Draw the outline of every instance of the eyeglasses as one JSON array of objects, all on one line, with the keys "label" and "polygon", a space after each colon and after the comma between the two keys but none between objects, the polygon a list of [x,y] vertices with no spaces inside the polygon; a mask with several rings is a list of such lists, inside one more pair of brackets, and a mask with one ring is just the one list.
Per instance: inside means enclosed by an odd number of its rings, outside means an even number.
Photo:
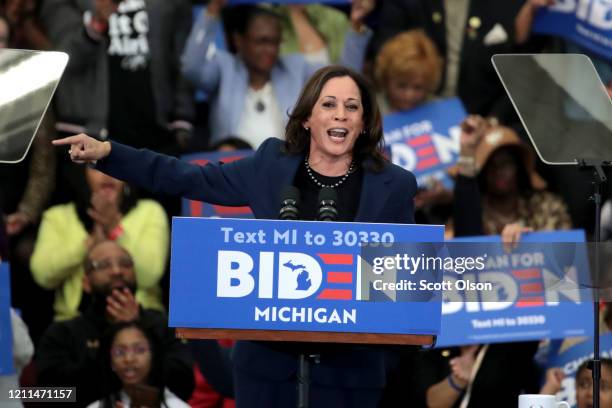
[{"label": "eyeglasses", "polygon": [[116,346],[111,348],[111,356],[114,358],[123,358],[127,357],[130,353],[136,356],[141,356],[149,352],[151,350],[147,344],[136,344],[132,346]]},{"label": "eyeglasses", "polygon": [[110,269],[114,266],[125,269],[134,267],[134,263],[131,257],[125,256],[117,258],[109,258],[101,260],[93,260],[89,261],[87,271],[105,271]]}]

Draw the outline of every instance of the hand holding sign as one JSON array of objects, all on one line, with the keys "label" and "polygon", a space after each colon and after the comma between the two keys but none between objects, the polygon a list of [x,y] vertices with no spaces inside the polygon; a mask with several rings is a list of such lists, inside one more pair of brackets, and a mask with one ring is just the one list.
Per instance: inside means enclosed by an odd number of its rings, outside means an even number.
[{"label": "hand holding sign", "polygon": [[467,346],[461,347],[461,355],[450,360],[451,375],[453,375],[454,379],[458,379],[458,385],[465,386],[469,383],[472,370],[475,361],[475,357],[478,350],[478,345],[471,345]]},{"label": "hand holding sign", "polygon": [[511,223],[506,225],[505,225],[501,233],[501,237],[504,248],[506,252],[510,252],[511,250],[516,248],[521,238],[522,233],[533,232],[533,228],[526,227],[519,223]]},{"label": "hand holding sign", "polygon": [[541,389],[540,394],[553,395],[557,394],[562,388],[562,381],[566,376],[562,369],[558,367],[550,368],[546,371],[546,378],[545,383]]}]

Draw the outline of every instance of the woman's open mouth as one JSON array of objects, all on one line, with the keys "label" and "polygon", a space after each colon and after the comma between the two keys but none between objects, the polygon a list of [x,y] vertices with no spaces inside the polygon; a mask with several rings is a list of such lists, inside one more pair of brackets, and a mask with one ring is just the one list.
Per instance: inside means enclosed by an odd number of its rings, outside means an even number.
[{"label": "woman's open mouth", "polygon": [[348,129],[344,128],[332,128],[327,131],[327,133],[330,137],[332,141],[339,143],[344,142],[348,134]]}]

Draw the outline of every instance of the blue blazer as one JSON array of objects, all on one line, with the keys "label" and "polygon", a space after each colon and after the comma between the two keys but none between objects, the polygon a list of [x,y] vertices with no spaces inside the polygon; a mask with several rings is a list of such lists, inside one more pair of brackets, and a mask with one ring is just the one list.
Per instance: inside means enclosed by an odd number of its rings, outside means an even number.
[{"label": "blue blazer", "polygon": [[[282,149],[284,142],[271,137],[263,143],[253,156],[227,164],[211,163],[202,167],[146,150],[139,150],[116,143],[112,144],[111,155],[97,163],[98,169],[114,177],[159,193],[175,195],[216,204],[234,206],[250,206],[256,218],[277,220],[280,207],[280,194],[285,187],[294,184],[295,175],[304,158],[304,154],[286,154]],[[395,165],[386,163],[382,171],[374,172],[365,166],[360,201],[355,221],[379,223],[414,223],[413,199],[418,187],[413,174]],[[385,387],[387,365],[383,348],[372,346],[344,346],[335,348],[333,353],[323,355],[320,364],[314,364],[311,368],[311,378],[313,382],[328,386],[379,388]],[[234,363],[239,369],[270,380],[284,381],[292,377],[297,372],[297,355],[270,344],[259,342],[239,342],[234,353]]]}]

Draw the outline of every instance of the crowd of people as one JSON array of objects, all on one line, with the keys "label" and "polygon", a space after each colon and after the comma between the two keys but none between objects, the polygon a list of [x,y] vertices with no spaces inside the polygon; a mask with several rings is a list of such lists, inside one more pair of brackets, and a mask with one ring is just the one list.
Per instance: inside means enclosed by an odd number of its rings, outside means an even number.
[{"label": "crowd of people", "polygon": [[[76,386],[79,407],[232,407],[287,407],[296,405],[297,355],[306,345],[179,339],[167,324],[170,218],[180,215],[180,196],[230,206],[250,206],[256,218],[277,218],[280,192],[285,185],[294,185],[301,191],[301,219],[315,220],[318,192],[323,186],[337,189],[339,221],[446,224],[446,237],[501,235],[506,242],[518,241],[524,232],[584,229],[590,237],[594,226],[589,177],[565,168],[551,169],[538,162],[525,132],[491,64],[492,54],[547,51],[574,52],[579,47],[569,41],[534,35],[531,29],[536,11],[555,0],[353,0],[344,4],[228,5],[225,0],[0,0],[0,48],[65,51],[71,58],[26,159],[20,164],[0,164],[0,259],[10,264],[13,325],[23,347],[16,357],[19,383],[25,386]],[[563,375],[557,368],[546,372],[535,357],[547,339],[540,341],[486,344],[426,350],[404,347],[324,345],[315,349],[311,390],[311,406],[471,408],[516,406],[519,393],[558,393]],[[451,191],[439,183],[418,187],[413,175],[390,164],[381,152],[383,115],[407,111],[446,97],[459,97],[468,114],[461,124],[459,161],[448,172],[455,184]],[[255,155],[228,165],[213,164],[201,168],[176,159],[181,153],[254,149]],[[592,406],[588,368],[584,365],[576,374],[577,407]],[[601,408],[612,408],[610,360],[603,361]],[[612,62],[594,55],[601,78],[612,95]]]}]

